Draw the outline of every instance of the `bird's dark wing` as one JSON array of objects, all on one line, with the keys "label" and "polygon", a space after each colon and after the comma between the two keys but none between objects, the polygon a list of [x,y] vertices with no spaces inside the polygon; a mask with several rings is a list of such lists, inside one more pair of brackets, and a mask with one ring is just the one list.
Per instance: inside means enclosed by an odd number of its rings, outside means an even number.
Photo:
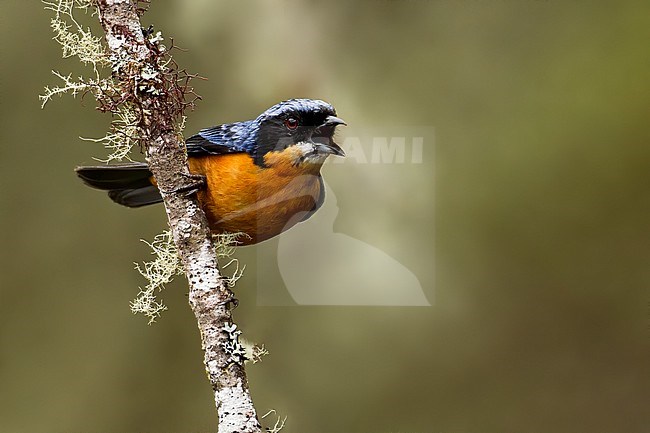
[{"label": "bird's dark wing", "polygon": [[95,166],[82,166],[75,169],[76,173],[87,185],[97,189],[108,191],[109,197],[114,201],[127,207],[138,207],[162,202],[162,197],[157,187],[152,184],[152,174],[147,164],[134,162],[135,163]]},{"label": "bird's dark wing", "polygon": [[254,135],[256,130],[252,121],[244,121],[235,123],[220,125],[204,129],[197,134],[188,138],[186,142],[188,156],[199,156],[246,152],[250,154],[254,153]]}]

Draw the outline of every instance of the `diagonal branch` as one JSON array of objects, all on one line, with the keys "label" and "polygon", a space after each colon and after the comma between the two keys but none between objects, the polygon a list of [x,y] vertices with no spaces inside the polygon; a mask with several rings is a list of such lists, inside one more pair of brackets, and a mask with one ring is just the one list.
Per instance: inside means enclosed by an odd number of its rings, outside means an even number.
[{"label": "diagonal branch", "polygon": [[143,143],[147,162],[161,191],[171,230],[189,282],[189,301],[197,320],[205,353],[204,363],[214,392],[219,418],[220,433],[237,432],[261,432],[261,427],[251,400],[243,363],[244,358],[237,339],[239,332],[233,323],[229,305],[232,295],[220,273],[217,261],[217,252],[204,214],[195,198],[178,192],[186,189],[190,180],[185,147],[177,131],[188,87],[179,86],[178,73],[173,63],[160,61],[164,51],[143,34],[139,18],[140,11],[136,0],[96,0],[99,16],[111,54],[115,81],[122,92],[117,103],[126,105],[137,113],[139,141]]}]

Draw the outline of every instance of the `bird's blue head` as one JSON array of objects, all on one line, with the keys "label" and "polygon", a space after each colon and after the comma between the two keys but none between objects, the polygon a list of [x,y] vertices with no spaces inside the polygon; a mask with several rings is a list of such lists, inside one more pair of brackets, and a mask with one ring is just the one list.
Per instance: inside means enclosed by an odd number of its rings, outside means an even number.
[{"label": "bird's blue head", "polygon": [[333,137],[337,125],[347,125],[343,120],[337,117],[333,106],[321,100],[303,99],[291,99],[274,105],[261,114],[254,122],[257,128],[257,135],[256,140],[259,152],[263,155],[269,152],[281,152],[288,148],[294,156],[296,165],[306,163],[321,165],[329,155],[345,156],[343,150],[334,142]]}]

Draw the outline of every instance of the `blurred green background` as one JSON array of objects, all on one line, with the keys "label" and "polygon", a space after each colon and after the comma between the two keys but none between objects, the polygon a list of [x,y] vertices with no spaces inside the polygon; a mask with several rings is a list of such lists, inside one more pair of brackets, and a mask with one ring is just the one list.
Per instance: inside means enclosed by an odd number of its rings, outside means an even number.
[{"label": "blurred green background", "polygon": [[[250,118],[276,102],[293,96],[328,99],[351,126],[341,137],[357,129],[433,127],[436,141],[426,138],[422,164],[329,164],[323,171],[340,207],[334,229],[381,249],[410,269],[419,279],[432,307],[349,307],[263,306],[257,301],[258,287],[281,291],[272,259],[251,246],[237,253],[249,270],[236,289],[241,304],[235,313],[247,339],[265,344],[272,354],[247,370],[258,412],[274,409],[288,417],[286,432],[438,432],[442,433],[567,432],[647,432],[649,424],[650,145],[650,3],[479,0],[318,2],[276,1],[156,0],[143,18],[188,51],[176,54],[179,64],[210,79],[194,83],[203,100],[188,119],[188,134],[208,125]],[[0,166],[2,243],[0,258],[0,432],[215,432],[216,414],[203,368],[198,332],[187,302],[185,281],[179,278],[162,294],[169,309],[153,327],[129,312],[128,303],[144,282],[131,265],[150,256],[140,238],[151,239],[166,226],[162,207],[131,210],[114,205],[102,194],[82,186],[71,169],[106,154],[100,147],[77,138],[102,136],[111,119],[95,111],[92,97],[55,99],[42,111],[37,98],[45,85],[59,84],[49,70],[87,74],[75,59],[63,60],[49,30],[50,15],[38,1],[2,0],[2,87]]]}]

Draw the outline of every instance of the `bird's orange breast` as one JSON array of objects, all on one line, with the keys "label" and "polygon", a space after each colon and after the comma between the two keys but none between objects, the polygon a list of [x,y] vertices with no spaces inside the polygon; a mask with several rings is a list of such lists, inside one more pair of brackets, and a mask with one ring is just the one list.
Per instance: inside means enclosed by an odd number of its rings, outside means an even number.
[{"label": "bird's orange breast", "polygon": [[206,188],[198,192],[198,198],[205,212],[213,232],[245,233],[248,237],[242,237],[240,241],[242,245],[253,244],[271,238],[301,221],[307,213],[314,209],[321,195],[320,168],[310,164],[294,165],[292,157],[285,152],[273,152],[266,155],[265,160],[267,167],[256,166],[251,157],[244,153],[202,156],[189,159],[191,173],[206,175],[207,183]]}]

